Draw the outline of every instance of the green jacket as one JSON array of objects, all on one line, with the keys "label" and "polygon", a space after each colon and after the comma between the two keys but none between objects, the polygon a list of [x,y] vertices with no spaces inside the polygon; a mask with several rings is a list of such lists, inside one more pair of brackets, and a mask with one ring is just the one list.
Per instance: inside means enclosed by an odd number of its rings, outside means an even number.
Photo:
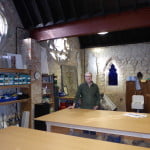
[{"label": "green jacket", "polygon": [[80,108],[91,109],[93,109],[94,106],[99,106],[100,104],[100,95],[98,86],[94,83],[91,83],[93,84],[89,87],[87,83],[85,82],[86,83],[82,83],[78,88],[75,98],[74,102],[77,103],[81,104],[80,105]]}]

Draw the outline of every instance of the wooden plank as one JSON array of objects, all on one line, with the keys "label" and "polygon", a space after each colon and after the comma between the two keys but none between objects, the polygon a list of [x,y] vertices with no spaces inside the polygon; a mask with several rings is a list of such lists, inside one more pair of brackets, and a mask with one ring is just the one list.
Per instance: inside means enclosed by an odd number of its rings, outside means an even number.
[{"label": "wooden plank", "polygon": [[8,85],[0,86],[0,89],[15,88],[30,88],[30,84],[25,84],[23,85]]},{"label": "wooden plank", "polygon": [[75,98],[75,97],[63,96],[65,97],[57,97],[61,100],[69,100],[73,101]]},{"label": "wooden plank", "polygon": [[18,100],[15,100],[7,102],[0,102],[0,105],[4,105],[17,103],[22,103],[32,100],[30,99],[22,99]]},{"label": "wooden plank", "polygon": [[22,69],[10,68],[0,68],[0,72],[10,72],[19,73],[23,73],[30,74],[31,70],[26,69]]},{"label": "wooden plank", "polygon": [[57,38],[65,37],[78,36],[82,35],[95,34],[99,32],[108,31],[108,32],[125,30],[130,29],[136,28],[149,27],[150,25],[150,7],[146,7],[148,8],[143,8],[133,11],[122,12],[117,14],[113,14],[105,16],[96,17],[84,20],[76,21],[70,23],[52,26],[35,29],[30,32],[31,36],[31,38],[35,39],[39,41]]}]

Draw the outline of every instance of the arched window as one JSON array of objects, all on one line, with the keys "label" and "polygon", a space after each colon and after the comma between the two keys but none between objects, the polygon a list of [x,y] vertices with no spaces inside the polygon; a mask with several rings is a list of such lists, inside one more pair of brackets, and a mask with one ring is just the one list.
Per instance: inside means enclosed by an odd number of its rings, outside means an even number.
[{"label": "arched window", "polygon": [[113,85],[111,86],[118,85],[118,76],[117,71],[114,64],[112,64],[110,70],[109,68],[108,81],[108,85]]},{"label": "arched window", "polygon": [[[0,45],[3,39],[6,35],[7,34],[8,26],[6,19],[2,12],[3,8],[2,11],[0,8]],[[1,5],[0,3],[0,7],[2,8]]]}]

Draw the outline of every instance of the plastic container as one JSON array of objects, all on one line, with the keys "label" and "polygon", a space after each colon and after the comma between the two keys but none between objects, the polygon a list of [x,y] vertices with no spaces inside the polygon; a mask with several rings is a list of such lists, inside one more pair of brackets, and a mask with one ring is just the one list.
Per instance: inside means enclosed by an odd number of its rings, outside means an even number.
[{"label": "plastic container", "polygon": [[19,83],[18,79],[19,81],[18,76],[19,75],[15,75],[14,78],[14,85],[18,85],[18,81]]},{"label": "plastic container", "polygon": [[30,75],[25,75],[26,77],[26,84],[30,84],[31,83],[31,79]]},{"label": "plastic container", "polygon": [[108,136],[106,140],[111,142],[120,143],[121,143],[121,136],[117,136],[109,135]]},{"label": "plastic container", "polygon": [[4,74],[0,74],[0,86],[3,86],[5,82],[5,75]]},{"label": "plastic container", "polygon": [[14,85],[14,75],[12,74],[10,74],[8,75],[9,79],[9,85]]},{"label": "plastic container", "polygon": [[5,75],[4,81],[4,85],[9,85],[9,76],[7,75]]}]

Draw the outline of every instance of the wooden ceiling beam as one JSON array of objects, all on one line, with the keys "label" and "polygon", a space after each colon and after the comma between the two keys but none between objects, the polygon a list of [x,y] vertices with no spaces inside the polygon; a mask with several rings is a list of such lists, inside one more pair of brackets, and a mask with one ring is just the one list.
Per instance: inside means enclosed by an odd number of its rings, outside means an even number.
[{"label": "wooden ceiling beam", "polygon": [[40,29],[35,29],[30,32],[31,38],[35,39],[39,41],[57,38],[65,37],[78,36],[91,34],[95,34],[99,32],[108,31],[108,32],[125,30],[130,29],[137,28],[150,27],[150,7],[146,7],[148,8],[144,8],[132,11],[125,12],[103,16],[93,18],[77,21],[72,22],[65,24],[58,25],[46,27],[38,28]]}]

